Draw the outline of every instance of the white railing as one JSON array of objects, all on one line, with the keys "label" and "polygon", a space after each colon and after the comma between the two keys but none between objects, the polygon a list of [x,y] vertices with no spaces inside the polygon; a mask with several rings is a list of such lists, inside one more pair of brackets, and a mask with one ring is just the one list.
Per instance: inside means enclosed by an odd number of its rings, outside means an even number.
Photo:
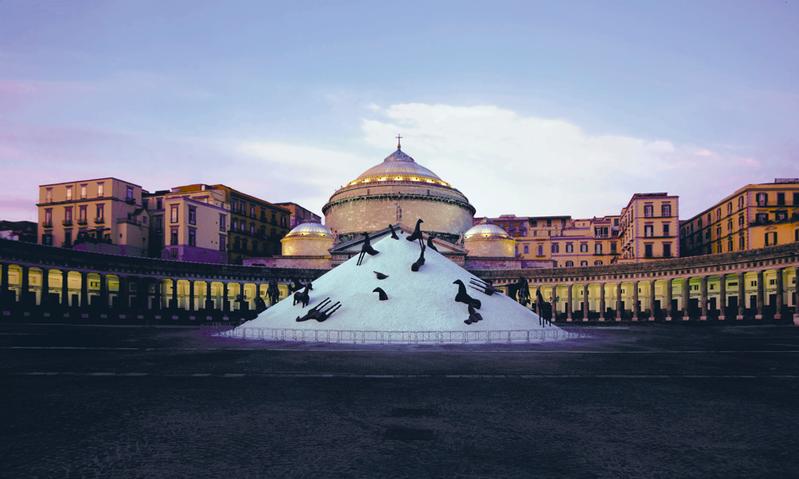
[{"label": "white railing", "polygon": [[333,343],[342,344],[505,344],[536,343],[588,337],[587,333],[566,331],[555,327],[536,330],[457,331],[386,331],[285,329],[250,327],[241,327],[222,332],[219,336],[250,340],[260,340],[282,342]]}]

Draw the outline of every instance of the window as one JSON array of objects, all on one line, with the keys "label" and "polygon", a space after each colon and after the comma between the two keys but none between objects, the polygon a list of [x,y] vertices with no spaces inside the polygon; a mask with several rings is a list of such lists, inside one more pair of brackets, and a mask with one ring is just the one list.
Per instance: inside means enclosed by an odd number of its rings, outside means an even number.
[{"label": "window", "polygon": [[729,252],[732,252],[733,250],[733,239],[730,237],[727,242],[727,248]]},{"label": "window", "polygon": [[179,219],[179,205],[175,204],[171,205],[170,206],[170,222],[173,223],[178,223]]},{"label": "window", "polygon": [[738,218],[738,224],[741,228],[744,224],[744,215],[742,214],[740,214]]},{"label": "window", "polygon": [[95,218],[97,223],[103,223],[104,221],[104,204],[97,204],[96,207],[96,218]]},{"label": "window", "polygon": [[219,231],[225,232],[226,230],[226,215],[220,212],[219,217]]},{"label": "window", "polygon": [[554,253],[559,253],[559,243],[555,242],[553,242],[551,246],[551,252]]},{"label": "window", "polygon": [[529,246],[530,245],[526,244],[524,246],[524,254],[529,254]]},{"label": "window", "polygon": [[730,218],[727,222],[727,227],[728,233],[733,231],[733,223],[731,219]]},{"label": "window", "polygon": [[799,192],[794,192],[793,195],[793,205],[795,206],[799,206]]},{"label": "window", "polygon": [[72,245],[72,230],[65,230],[63,246],[64,246],[68,247]]},{"label": "window", "polygon": [[99,182],[97,185],[97,196],[99,197],[103,197],[104,195],[104,184],[103,182]]},{"label": "window", "polygon": [[188,233],[188,245],[192,247],[196,247],[196,229],[194,228],[189,228]]},{"label": "window", "polygon": [[46,233],[42,235],[42,244],[48,246],[52,246],[52,234],[50,233]]},{"label": "window", "polygon": [[756,223],[759,224],[763,224],[768,223],[768,214],[766,213],[757,213],[756,216]]},{"label": "window", "polygon": [[739,236],[739,250],[743,251],[745,248],[745,238],[743,234],[742,234],[740,235]]},{"label": "window", "polygon": [[569,242],[567,242],[566,245],[566,252],[568,253],[572,253],[573,251],[573,244]]},{"label": "window", "polygon": [[170,229],[170,245],[178,245],[178,228],[174,227]]},{"label": "window", "polygon": [[732,203],[731,201],[727,203],[727,215],[731,215],[732,213]]},{"label": "window", "polygon": [[652,237],[654,236],[653,231],[653,226],[652,224],[648,224],[644,226],[644,237]]},{"label": "window", "polygon": [[716,213],[716,221],[720,221],[721,219],[721,208],[717,208]]},{"label": "window", "polygon": [[44,210],[44,227],[51,227],[52,225],[52,208],[48,208]]},{"label": "window", "polygon": [[668,223],[663,223],[662,227],[663,231],[663,236],[669,236],[671,235],[670,230],[670,224]]},{"label": "window", "polygon": [[603,252],[603,250],[602,243],[595,243],[595,254],[602,254]]},{"label": "window", "polygon": [[126,186],[126,201],[130,202],[134,201],[134,191],[132,186]]},{"label": "window", "polygon": [[71,224],[72,222],[72,207],[65,207],[64,214],[64,223],[67,224]]},{"label": "window", "polygon": [[668,258],[672,257],[671,248],[671,243],[663,243],[663,257]]},{"label": "window", "polygon": [[663,203],[661,206],[661,215],[664,217],[670,217],[671,215],[671,207],[670,203]]},{"label": "window", "polygon": [[777,244],[777,232],[766,232],[765,235],[765,246],[772,246]]},{"label": "window", "polygon": [[756,199],[757,206],[766,206],[768,203],[768,198],[766,193],[758,193],[757,192]]},{"label": "window", "polygon": [[237,218],[232,218],[232,226],[231,230],[233,231],[237,231],[238,229],[238,222]]},{"label": "window", "polygon": [[256,216],[255,211],[255,207],[251,205],[250,208],[250,217],[255,218]]},{"label": "window", "polygon": [[[49,203],[53,201],[52,196],[52,188],[46,188],[45,195],[45,202]],[[796,200],[795,203],[796,205]]]},{"label": "window", "polygon": [[599,266],[603,265],[603,261],[601,260],[597,260],[595,261],[594,262],[594,266]]},{"label": "window", "polygon": [[153,222],[152,223],[154,226],[155,231],[159,233],[163,231],[163,216],[159,215],[153,218]]},{"label": "window", "polygon": [[795,232],[794,236],[794,240],[795,242],[799,242],[799,229],[796,229]]},{"label": "window", "polygon": [[219,251],[226,251],[226,236],[224,235],[219,235]]},{"label": "window", "polygon": [[255,224],[251,222],[249,225],[249,232],[251,236],[254,236],[255,234]]},{"label": "window", "polygon": [[537,248],[537,256],[543,256],[544,254],[544,248],[542,244],[539,244]]},{"label": "window", "polygon": [[65,192],[66,190],[66,200],[68,201],[72,200],[73,196],[72,195],[73,191],[73,187],[71,186],[67,186]]},{"label": "window", "polygon": [[776,211],[775,212],[775,221],[780,222],[778,221],[783,221],[787,220],[788,216],[787,210],[778,210]]},{"label": "window", "polygon": [[574,265],[573,261],[569,260],[570,261],[566,261],[565,266],[568,267],[573,267]]},{"label": "window", "polygon": [[157,198],[156,201],[156,209],[158,210],[162,210],[163,208],[163,199],[161,198]]},{"label": "window", "polygon": [[87,221],[87,205],[80,205],[79,208],[79,216],[78,220],[79,224],[85,224]]},{"label": "window", "polygon": [[87,197],[87,185],[85,184],[81,184],[80,187],[80,198],[82,199],[86,199]]},{"label": "window", "polygon": [[644,217],[646,217],[648,218],[653,216],[653,205],[651,204],[645,204],[644,207]]},{"label": "window", "polygon": [[583,242],[581,243],[580,244],[580,251],[581,253],[585,253],[588,252],[588,243]]},{"label": "window", "polygon": [[588,266],[588,261],[583,260],[583,261],[580,262],[580,266]]},{"label": "window", "polygon": [[784,204],[785,206],[785,194],[784,192],[781,192],[777,193],[777,205],[783,206]]},{"label": "window", "polygon": [[610,246],[611,246],[611,254],[616,254],[617,252],[617,243],[613,242]]},{"label": "window", "polygon": [[188,209],[188,223],[191,225],[196,225],[196,206],[189,206]]},{"label": "window", "polygon": [[644,245],[645,249],[645,252],[644,257],[647,258],[652,258],[653,256],[653,245],[650,243]]}]

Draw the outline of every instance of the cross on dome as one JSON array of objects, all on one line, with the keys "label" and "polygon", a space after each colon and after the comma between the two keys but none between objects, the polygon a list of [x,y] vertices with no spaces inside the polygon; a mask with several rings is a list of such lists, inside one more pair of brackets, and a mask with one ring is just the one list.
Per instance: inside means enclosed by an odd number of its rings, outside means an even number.
[{"label": "cross on dome", "polygon": [[402,138],[400,134],[399,133],[396,137],[398,142],[397,145],[397,149],[400,150],[401,150],[401,143],[400,141]]}]

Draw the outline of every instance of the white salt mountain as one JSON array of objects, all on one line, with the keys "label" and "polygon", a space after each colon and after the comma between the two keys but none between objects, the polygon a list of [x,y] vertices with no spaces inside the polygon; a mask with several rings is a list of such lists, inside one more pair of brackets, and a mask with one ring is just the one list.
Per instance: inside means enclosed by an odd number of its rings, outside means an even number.
[{"label": "white salt mountain", "polygon": [[[420,247],[418,241],[408,241],[404,232],[400,232],[400,239],[396,240],[387,235],[371,245],[380,253],[374,256],[365,255],[361,266],[357,265],[357,255],[312,282],[309,306],[293,305],[293,296],[289,296],[260,314],[257,318],[240,326],[227,335],[237,337],[330,342],[436,342],[440,343],[485,342],[534,342],[543,340],[564,339],[570,335],[554,326],[542,326],[537,315],[505,295],[497,293],[490,296],[469,286],[470,280],[478,278],[429,247],[425,251],[425,262],[418,272],[412,272],[411,265],[419,259]],[[326,298],[342,306],[323,322],[312,320],[301,322],[295,321]],[[481,321],[469,324],[463,322],[469,318],[468,305],[454,300],[459,290],[456,280],[462,280],[469,296],[480,301]],[[381,302],[374,288],[385,290],[388,299]],[[388,276],[380,281],[375,271]]]}]

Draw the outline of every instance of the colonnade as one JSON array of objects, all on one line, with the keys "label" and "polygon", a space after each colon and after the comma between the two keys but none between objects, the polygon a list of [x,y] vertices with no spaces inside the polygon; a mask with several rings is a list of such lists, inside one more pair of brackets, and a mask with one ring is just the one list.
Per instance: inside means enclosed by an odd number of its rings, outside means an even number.
[{"label": "colonnade", "polygon": [[[130,308],[144,310],[179,309],[189,311],[216,310],[226,312],[244,310],[254,310],[259,297],[268,305],[267,289],[269,281],[225,280],[206,278],[167,278],[156,276],[114,274],[92,271],[55,268],[9,263],[0,263],[0,298],[5,302],[39,306],[54,306],[79,308],[94,307],[125,310]],[[279,281],[278,288],[281,299],[288,295],[288,283]]]},{"label": "colonnade", "polygon": [[659,278],[575,278],[565,281],[550,279],[530,282],[531,297],[536,297],[536,291],[540,290],[546,301],[551,302],[557,320],[570,321],[581,320],[614,321],[666,320],[751,319],[760,320],[766,317],[778,320],[787,317],[799,318],[797,314],[797,266],[789,266],[728,273],[724,272],[695,275],[676,275]]}]

